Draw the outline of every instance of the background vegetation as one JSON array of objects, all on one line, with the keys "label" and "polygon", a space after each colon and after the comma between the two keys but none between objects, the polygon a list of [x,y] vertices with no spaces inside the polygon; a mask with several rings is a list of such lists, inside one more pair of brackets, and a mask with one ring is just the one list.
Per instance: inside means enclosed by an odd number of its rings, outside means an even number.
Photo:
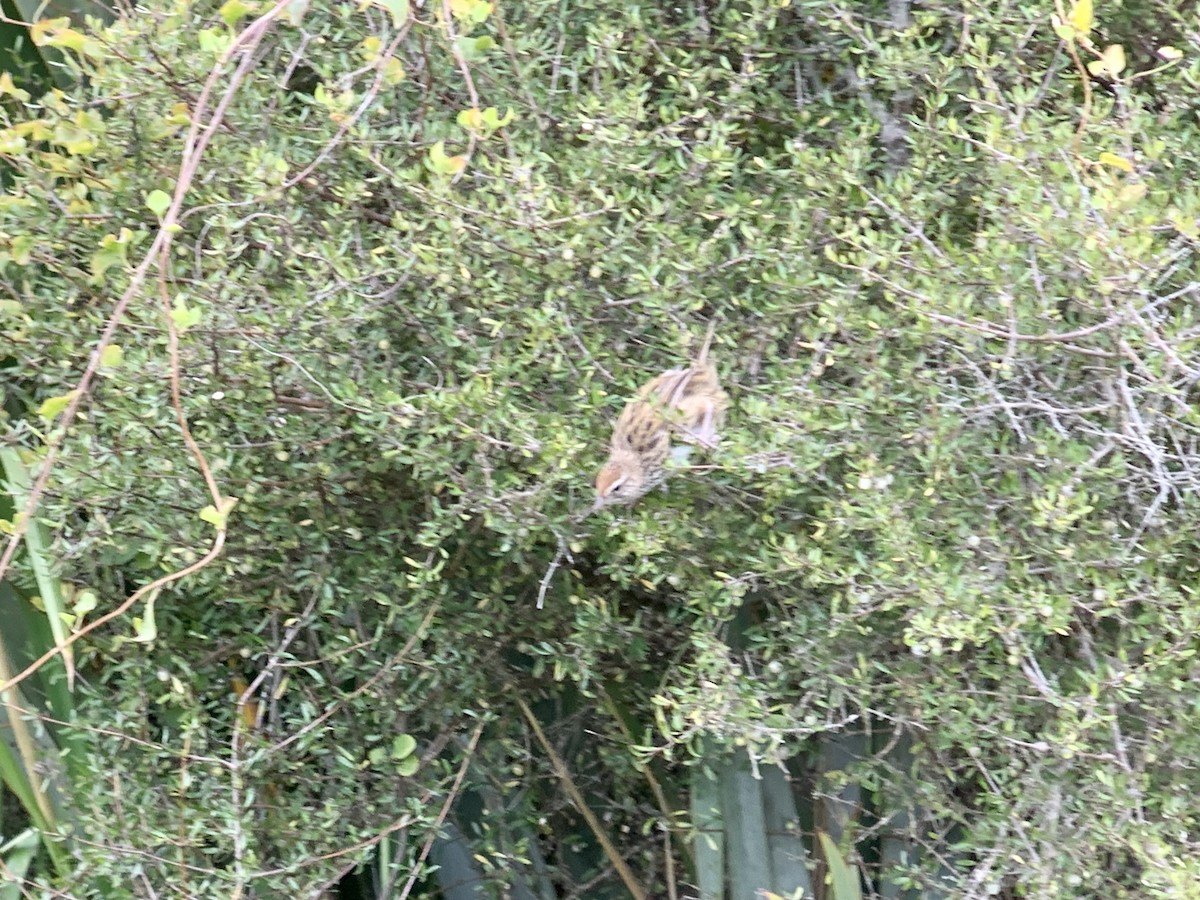
[{"label": "background vegetation", "polygon": [[[10,896],[131,897],[755,897],[760,896],[1187,897],[1200,876],[1196,647],[1200,218],[1200,35],[1191,4],[1167,0],[1047,5],[713,0],[670,5],[599,2],[192,3],[155,1],[101,23],[46,19],[23,34],[55,79],[28,68],[0,80],[5,191],[0,198],[0,319],[6,531],[26,538],[0,589],[4,620],[3,841]],[[734,404],[720,451],[636,506],[580,520],[612,418],[640,382],[693,352],[710,319],[719,320],[714,352]],[[44,651],[74,639],[70,653],[13,682]],[[36,521],[20,514],[48,471]]]}]

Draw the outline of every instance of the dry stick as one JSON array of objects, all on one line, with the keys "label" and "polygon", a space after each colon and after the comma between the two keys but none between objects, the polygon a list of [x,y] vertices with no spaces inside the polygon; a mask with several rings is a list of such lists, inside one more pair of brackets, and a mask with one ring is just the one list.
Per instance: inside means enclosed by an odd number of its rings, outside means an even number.
[{"label": "dry stick", "polygon": [[429,837],[424,844],[408,880],[400,893],[398,900],[406,900],[420,873],[421,867],[430,852],[434,841],[453,803],[457,798],[468,767],[472,759],[485,723],[480,721],[472,735],[463,760],[450,791],[438,814]]},{"label": "dry stick", "polygon": [[647,900],[647,892],[639,883],[576,786],[565,763],[557,753],[546,737],[538,721],[522,698],[513,690],[513,698],[528,722],[536,737],[550,761],[565,790],[587,822],[627,889],[636,900]]},{"label": "dry stick", "polygon": [[[0,580],[4,577],[35,513],[61,451],[63,442],[100,365],[101,354],[111,343],[127,309],[144,282],[151,266],[164,258],[173,238],[173,228],[204,151],[218,127],[236,90],[252,63],[252,53],[264,37],[269,24],[292,0],[279,0],[274,7],[247,27],[223,54],[206,81],[197,102],[181,159],[180,172],[171,203],[164,214],[153,244],[131,275],[128,287],[114,307],[67,406],[59,420],[59,428],[47,445],[45,457],[21,514],[17,517],[11,534],[0,557]],[[22,682],[47,662],[87,634],[123,614],[144,596],[207,566],[220,553],[226,538],[225,527],[220,527],[208,552],[197,562],[162,577],[136,591],[117,607],[70,635],[63,643],[48,651],[0,687],[4,691]],[[224,65],[239,52],[245,55],[202,133],[200,122]],[[222,497],[206,465],[201,468],[217,510],[223,508]],[[174,375],[174,388],[178,386],[178,371]],[[197,450],[194,440],[188,446]]]},{"label": "dry stick", "polygon": [[565,539],[561,535],[557,535],[558,539],[558,547],[556,555],[546,572],[540,584],[537,597],[536,608],[540,610],[544,605],[545,598],[553,576],[564,560],[573,561]]}]

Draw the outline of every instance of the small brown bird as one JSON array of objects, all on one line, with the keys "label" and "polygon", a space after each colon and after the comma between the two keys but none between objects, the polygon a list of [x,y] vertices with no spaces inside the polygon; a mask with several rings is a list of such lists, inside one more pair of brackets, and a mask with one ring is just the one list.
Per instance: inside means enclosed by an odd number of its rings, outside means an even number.
[{"label": "small brown bird", "polygon": [[[594,509],[613,504],[631,504],[664,480],[667,458],[672,455],[672,435],[688,444],[698,444],[710,448],[716,445],[729,400],[720,386],[715,367],[708,356],[716,322],[710,325],[700,352],[688,369],[673,369],[658,376],[640,389],[635,399],[629,402],[616,421],[607,461],[595,479],[596,497]],[[680,448],[686,456],[688,448]]]}]

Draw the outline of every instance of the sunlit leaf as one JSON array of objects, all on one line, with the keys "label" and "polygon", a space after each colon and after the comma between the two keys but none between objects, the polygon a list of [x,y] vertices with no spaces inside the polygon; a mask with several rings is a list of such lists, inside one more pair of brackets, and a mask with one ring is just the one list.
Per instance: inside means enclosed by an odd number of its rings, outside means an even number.
[{"label": "sunlit leaf", "polygon": [[437,173],[451,175],[459,173],[465,168],[466,160],[464,156],[447,156],[445,152],[444,141],[439,141],[431,147],[427,158],[427,162],[431,169]]},{"label": "sunlit leaf", "polygon": [[162,190],[157,189],[150,192],[146,197],[145,204],[157,217],[161,218],[171,204],[171,196]]},{"label": "sunlit leaf", "polygon": [[1083,35],[1089,34],[1093,25],[1093,0],[1077,0],[1073,6],[1068,18],[1068,23]]},{"label": "sunlit leaf", "polygon": [[65,394],[51,397],[42,402],[38,409],[38,415],[43,419],[49,421],[55,420],[67,407],[77,395],[79,391],[72,391]]},{"label": "sunlit leaf", "polygon": [[1100,58],[1089,62],[1087,66],[1089,72],[1098,77],[1116,78],[1126,68],[1126,56],[1122,46],[1113,44],[1107,47],[1102,53]]},{"label": "sunlit leaf", "polygon": [[155,602],[157,598],[157,592],[147,600],[142,618],[134,617],[133,622],[135,635],[131,640],[142,643],[153,642],[157,637],[157,629],[155,615]]},{"label": "sunlit leaf", "polygon": [[124,351],[119,345],[113,344],[109,344],[101,351],[100,358],[100,363],[103,367],[111,369],[120,367],[123,362],[124,356]]},{"label": "sunlit leaf", "polygon": [[133,233],[127,228],[122,228],[119,235],[105,235],[101,240],[99,249],[92,256],[90,263],[92,275],[88,282],[92,284],[100,284],[106,271],[115,266],[123,267],[126,263],[129,244]]},{"label": "sunlit leaf", "polygon": [[228,0],[219,8],[218,13],[221,18],[227,25],[232,26],[250,13],[254,12],[254,8],[241,0]]},{"label": "sunlit leaf", "polygon": [[1129,161],[1117,155],[1107,151],[1099,153],[1098,162],[1102,164],[1117,168],[1125,172],[1133,172],[1133,165]]},{"label": "sunlit leaf", "polygon": [[392,757],[395,759],[402,759],[411,755],[415,752],[417,745],[416,741],[410,734],[401,734],[394,737],[392,748]]},{"label": "sunlit leaf", "polygon": [[18,100],[24,102],[31,99],[31,95],[26,91],[15,86],[10,72],[6,71],[0,74],[0,95],[7,95],[12,96]]}]

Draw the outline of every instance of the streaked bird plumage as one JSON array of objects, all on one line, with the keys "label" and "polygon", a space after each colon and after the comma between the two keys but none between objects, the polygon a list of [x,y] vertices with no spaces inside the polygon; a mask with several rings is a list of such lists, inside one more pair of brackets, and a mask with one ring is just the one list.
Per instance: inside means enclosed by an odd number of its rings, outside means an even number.
[{"label": "streaked bird plumage", "polygon": [[671,456],[673,439],[692,445],[716,447],[729,400],[721,388],[715,366],[708,357],[715,324],[710,324],[702,349],[688,368],[668,370],[644,385],[626,406],[615,423],[608,459],[595,478],[596,508],[611,504],[626,504],[634,502],[662,481],[665,476],[667,459]]}]

